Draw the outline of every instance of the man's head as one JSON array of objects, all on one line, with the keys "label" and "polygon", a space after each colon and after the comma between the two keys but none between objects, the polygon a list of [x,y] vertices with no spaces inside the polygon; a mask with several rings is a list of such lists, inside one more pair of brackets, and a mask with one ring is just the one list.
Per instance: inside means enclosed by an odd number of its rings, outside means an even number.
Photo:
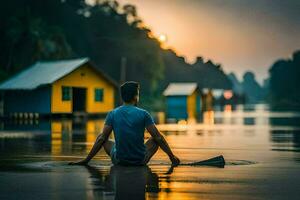
[{"label": "man's head", "polygon": [[137,103],[139,100],[139,83],[133,81],[129,81],[124,83],[120,86],[120,91],[122,100],[127,103],[132,103],[137,104]]}]

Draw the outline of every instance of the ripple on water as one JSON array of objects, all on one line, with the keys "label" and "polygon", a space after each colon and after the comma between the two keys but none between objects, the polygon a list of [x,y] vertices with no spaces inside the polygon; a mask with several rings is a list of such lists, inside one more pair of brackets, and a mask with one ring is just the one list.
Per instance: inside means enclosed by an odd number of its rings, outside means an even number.
[{"label": "ripple on water", "polygon": [[226,163],[226,165],[235,165],[233,166],[238,165],[251,165],[256,164],[258,163],[254,161],[244,160],[227,160]]},{"label": "ripple on water", "polygon": [[[34,162],[18,164],[18,166],[29,169],[50,170],[74,170],[81,166],[68,165],[69,162],[65,161],[45,161],[43,162]],[[257,162],[246,160],[226,160],[225,165],[226,166],[237,166],[250,165],[257,164]],[[106,161],[96,162],[95,161],[91,163],[91,166],[100,167],[109,167],[112,165],[110,161]],[[153,161],[149,163],[150,168],[152,166],[168,166],[171,164],[168,162],[161,161],[157,162]],[[189,166],[198,167],[210,167],[208,166],[200,166],[191,165]],[[183,163],[183,165],[188,166],[188,163]]]}]

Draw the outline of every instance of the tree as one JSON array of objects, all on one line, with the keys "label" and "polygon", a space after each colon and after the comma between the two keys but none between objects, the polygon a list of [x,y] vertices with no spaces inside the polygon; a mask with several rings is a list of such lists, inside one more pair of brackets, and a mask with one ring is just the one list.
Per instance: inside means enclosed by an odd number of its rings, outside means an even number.
[{"label": "tree", "polygon": [[300,106],[300,92],[297,87],[300,83],[300,50],[293,53],[292,59],[283,60],[283,59],[276,61],[271,67],[269,71],[270,75],[270,87],[271,103],[275,106]]},{"label": "tree", "polygon": [[25,9],[18,15],[8,18],[7,23],[4,30],[4,37],[2,38],[3,44],[5,49],[8,49],[7,54],[7,59],[4,70],[8,73],[14,73],[24,67],[29,65],[38,60],[50,60],[57,59],[66,58],[70,57],[72,53],[70,45],[68,44],[62,31],[59,27],[55,26],[49,26],[40,18],[35,18],[31,16],[30,10]]}]

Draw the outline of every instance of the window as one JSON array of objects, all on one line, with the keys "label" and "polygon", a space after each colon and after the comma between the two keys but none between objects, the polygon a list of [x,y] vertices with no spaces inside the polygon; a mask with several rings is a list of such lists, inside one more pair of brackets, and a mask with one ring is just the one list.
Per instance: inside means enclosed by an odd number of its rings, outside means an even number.
[{"label": "window", "polygon": [[102,102],[103,100],[103,89],[97,88],[95,90],[95,101],[98,102]]},{"label": "window", "polygon": [[71,100],[71,87],[62,86],[62,101],[67,101]]}]

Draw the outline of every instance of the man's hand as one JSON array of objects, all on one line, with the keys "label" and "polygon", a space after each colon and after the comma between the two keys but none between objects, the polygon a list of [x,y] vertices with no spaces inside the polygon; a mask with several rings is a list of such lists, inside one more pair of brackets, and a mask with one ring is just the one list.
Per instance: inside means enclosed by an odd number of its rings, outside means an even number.
[{"label": "man's hand", "polygon": [[88,165],[88,161],[86,161],[85,159],[80,161],[74,162],[69,162],[68,165]]},{"label": "man's hand", "polygon": [[180,162],[179,158],[174,155],[171,150],[167,142],[164,138],[162,134],[158,131],[157,127],[153,124],[150,125],[146,127],[147,130],[154,139],[156,142],[169,157],[172,163],[172,167],[177,166],[181,163]]},{"label": "man's hand", "polygon": [[180,163],[180,159],[174,155],[171,157],[170,156],[171,163],[172,161],[172,166],[174,167],[179,165]]},{"label": "man's hand", "polygon": [[97,138],[94,144],[87,157],[84,159],[80,161],[76,162],[70,162],[69,165],[88,165],[88,163],[97,153],[101,148],[104,143],[105,143],[112,131],[112,126],[106,125],[104,125],[103,132],[97,136]]}]

